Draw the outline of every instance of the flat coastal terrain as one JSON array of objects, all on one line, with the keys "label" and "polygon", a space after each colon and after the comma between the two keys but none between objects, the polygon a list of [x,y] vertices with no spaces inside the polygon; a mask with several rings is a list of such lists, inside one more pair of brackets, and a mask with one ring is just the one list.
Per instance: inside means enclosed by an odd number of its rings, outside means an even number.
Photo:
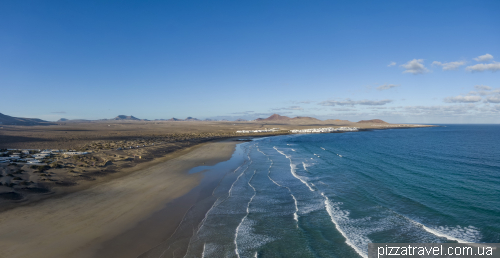
[{"label": "flat coastal terrain", "polygon": [[[87,152],[83,155],[72,155],[54,154],[43,161],[47,164],[43,169],[22,162],[0,163],[2,185],[0,189],[0,257],[136,257],[165,241],[173,234],[185,214],[194,203],[211,189],[190,193],[203,180],[204,172],[188,174],[190,169],[200,166],[209,166],[230,159],[238,142],[254,137],[290,134],[289,130],[327,127],[354,126],[361,130],[418,127],[425,125],[396,125],[374,120],[360,123],[338,120],[311,120],[306,118],[293,121],[273,120],[245,122],[197,122],[127,121],[72,122],[43,126],[0,126],[0,148],[5,152],[40,149],[60,149]],[[236,130],[261,130],[265,128],[280,128],[274,132],[237,134]],[[162,224],[153,218],[158,212],[162,213]],[[192,197],[182,199],[188,192]]]},{"label": "flat coastal terrain", "polygon": [[[94,253],[103,248],[100,244],[113,238],[146,218],[172,200],[185,194],[199,183],[202,174],[186,174],[188,170],[196,166],[213,164],[229,159],[234,150],[235,141],[220,141],[182,150],[169,160],[139,170],[132,174],[103,183],[87,189],[69,194],[59,198],[51,198],[32,205],[28,205],[5,211],[0,214],[0,248],[2,257],[95,257]],[[171,228],[162,229],[163,237],[173,230],[192,203],[184,203],[173,210]],[[113,257],[136,257],[146,250],[128,250],[119,249],[110,252],[118,255]]]}]

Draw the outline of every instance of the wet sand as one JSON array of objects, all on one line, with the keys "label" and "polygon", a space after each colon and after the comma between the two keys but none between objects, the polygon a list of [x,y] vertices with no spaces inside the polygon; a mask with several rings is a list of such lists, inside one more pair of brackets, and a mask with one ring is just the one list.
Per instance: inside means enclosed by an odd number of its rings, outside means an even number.
[{"label": "wet sand", "polygon": [[[198,199],[210,192],[210,183],[204,187],[197,187],[203,178],[203,173],[190,174],[186,173],[192,168],[203,165],[208,166],[230,159],[238,141],[219,141],[200,145],[183,150],[169,160],[143,169],[128,175],[78,192],[5,211],[0,214],[0,257],[136,257],[164,241],[172,235],[187,211]],[[160,216],[161,220],[155,219]]]}]

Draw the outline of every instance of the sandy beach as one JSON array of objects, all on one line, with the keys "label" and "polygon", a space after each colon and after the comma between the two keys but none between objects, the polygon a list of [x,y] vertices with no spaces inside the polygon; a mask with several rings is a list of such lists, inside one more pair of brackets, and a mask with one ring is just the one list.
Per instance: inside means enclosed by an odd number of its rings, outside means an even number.
[{"label": "sandy beach", "polygon": [[[189,169],[202,165],[213,165],[230,158],[238,141],[218,141],[194,146],[168,155],[164,158],[143,164],[140,170],[122,177],[103,183],[81,191],[8,210],[0,213],[0,257],[132,257],[136,257],[159,243],[172,234],[185,213],[197,198],[184,198],[182,202],[170,202],[184,195],[197,186],[203,177],[203,173],[188,174]],[[168,213],[168,220],[160,231],[150,230],[159,227],[151,222],[151,216],[159,212]],[[141,232],[141,226],[151,233],[144,237],[133,232]],[[128,245],[134,238],[144,240],[135,245]]]},{"label": "sandy beach", "polygon": [[[310,118],[286,118],[274,115],[266,120],[238,122],[103,121],[99,122],[65,123],[43,126],[19,126],[13,125],[0,127],[0,146],[4,152],[3,157],[25,150],[56,148],[56,152],[43,161],[50,165],[43,170],[22,162],[0,163],[0,238],[0,257],[160,257],[170,257],[186,250],[192,231],[201,220],[214,201],[211,193],[228,169],[188,174],[191,168],[202,166],[211,166],[231,158],[238,140],[258,137],[290,134],[290,129],[305,129],[329,126],[354,126],[362,130],[416,127],[413,125],[396,125],[374,120],[356,123],[340,120],[322,121]],[[245,133],[236,133],[237,130],[261,129],[281,127],[280,131]],[[70,156],[58,153],[58,149],[75,150],[89,153],[83,155]]]}]

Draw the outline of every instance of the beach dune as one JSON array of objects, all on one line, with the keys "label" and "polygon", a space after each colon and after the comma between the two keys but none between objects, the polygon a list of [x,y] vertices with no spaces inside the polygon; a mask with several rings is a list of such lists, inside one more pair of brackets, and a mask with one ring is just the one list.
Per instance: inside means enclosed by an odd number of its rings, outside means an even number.
[{"label": "beach dune", "polygon": [[[103,243],[109,241],[137,225],[171,201],[187,193],[199,183],[203,175],[199,173],[195,174],[188,174],[189,169],[202,165],[212,165],[229,159],[234,151],[237,141],[218,141],[199,145],[170,154],[163,158],[134,168],[139,170],[122,177],[95,186],[91,188],[56,198],[50,198],[40,202],[23,206],[0,213],[0,257],[18,258],[25,257],[94,257],[96,252],[104,250]],[[157,244],[153,241],[150,246],[143,246],[145,250],[117,250],[121,257],[136,257]],[[184,205],[178,209],[185,209],[185,211],[175,210],[176,214],[184,214],[189,205]],[[176,226],[182,218],[178,216],[170,222]],[[167,231],[162,233],[167,235],[173,233]],[[106,253],[113,253],[113,250],[106,250]]]}]

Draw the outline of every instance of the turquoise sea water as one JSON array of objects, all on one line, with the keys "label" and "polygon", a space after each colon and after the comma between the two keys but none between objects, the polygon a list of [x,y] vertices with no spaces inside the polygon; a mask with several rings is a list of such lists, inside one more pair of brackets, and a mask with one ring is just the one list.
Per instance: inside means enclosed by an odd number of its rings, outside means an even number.
[{"label": "turquoise sea water", "polygon": [[366,257],[367,244],[371,242],[396,242],[400,243],[423,242],[500,242],[500,125],[448,125],[443,127],[385,130],[329,134],[308,134],[263,138],[239,145],[237,152],[233,158],[244,159],[244,163],[225,177],[214,192],[215,203],[193,232],[186,257]]}]

